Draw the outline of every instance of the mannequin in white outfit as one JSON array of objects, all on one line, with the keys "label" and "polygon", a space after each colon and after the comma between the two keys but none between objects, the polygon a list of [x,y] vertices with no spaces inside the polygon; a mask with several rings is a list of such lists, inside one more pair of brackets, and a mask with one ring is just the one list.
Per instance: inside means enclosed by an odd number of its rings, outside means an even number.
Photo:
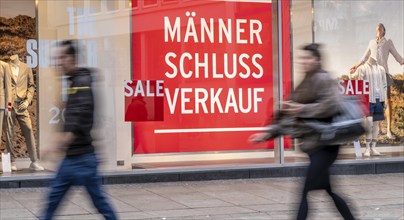
[{"label": "mannequin in white outfit", "polygon": [[[390,39],[385,38],[386,31],[385,26],[381,23],[379,23],[376,28],[376,39],[372,39],[369,43],[368,47],[363,57],[360,62],[350,69],[351,74],[355,72],[358,67],[365,64],[369,57],[373,57],[377,61],[378,65],[381,65],[385,70],[388,75],[390,72],[387,63],[389,55],[392,54],[395,59],[400,65],[404,65],[404,59],[397,51],[393,43]],[[388,84],[386,95],[387,95],[386,102],[386,110],[387,132],[387,137],[391,139],[395,139],[395,137],[391,131],[391,119],[392,112],[390,98],[391,92]]]},{"label": "mannequin in white outfit", "polygon": [[[387,85],[385,69],[380,65],[377,64],[376,60],[372,57],[370,57],[367,62],[358,68],[359,79],[365,80],[369,80],[369,87],[370,91],[369,98],[369,109],[370,114],[367,118],[366,144],[366,148],[364,154],[365,157],[374,156],[379,156],[381,155],[376,149],[377,140],[379,131],[378,121],[384,120],[384,107]],[[370,143],[372,145],[370,148]]]}]

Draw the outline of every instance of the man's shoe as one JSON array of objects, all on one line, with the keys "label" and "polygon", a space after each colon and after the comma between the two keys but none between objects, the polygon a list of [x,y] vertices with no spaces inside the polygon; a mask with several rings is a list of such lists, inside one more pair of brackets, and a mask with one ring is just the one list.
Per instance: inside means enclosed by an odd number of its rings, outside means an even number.
[{"label": "man's shoe", "polygon": [[11,170],[13,171],[17,171],[18,170],[16,166],[16,163],[15,162],[11,162]]},{"label": "man's shoe", "polygon": [[41,171],[45,169],[37,162],[33,162],[31,163],[29,168],[36,171]]},{"label": "man's shoe", "polygon": [[365,152],[364,153],[364,157],[370,157],[370,149],[366,148]]},{"label": "man's shoe", "polygon": [[374,156],[379,156],[382,154],[375,149],[373,147],[371,150],[371,155]]}]

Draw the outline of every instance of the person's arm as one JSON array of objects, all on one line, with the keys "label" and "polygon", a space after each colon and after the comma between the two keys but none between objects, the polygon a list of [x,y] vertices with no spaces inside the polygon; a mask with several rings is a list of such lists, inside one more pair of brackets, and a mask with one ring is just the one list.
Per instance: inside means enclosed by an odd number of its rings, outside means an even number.
[{"label": "person's arm", "polygon": [[27,94],[26,99],[21,102],[20,103],[18,107],[20,110],[24,110],[28,108],[28,107],[31,103],[35,92],[35,85],[33,77],[32,69],[28,67],[27,68],[27,72],[28,70],[27,77]]},{"label": "person's arm", "polygon": [[28,101],[28,104],[31,104],[32,100],[34,96],[35,90],[35,85],[32,69],[30,68],[28,68],[27,83],[28,83],[27,96],[26,100]]},{"label": "person's arm", "polygon": [[358,79],[361,80],[366,80],[365,70],[364,69],[365,67],[363,66],[359,68],[358,67],[357,73],[358,71]]},{"label": "person's arm", "polygon": [[56,136],[59,136],[56,138],[57,144],[56,142],[55,147],[58,148],[53,150],[59,150],[63,152],[65,152],[69,145],[74,141],[75,137],[74,133],[70,132],[62,132]]},{"label": "person's arm", "polygon": [[382,83],[384,94],[386,94],[387,90],[387,84],[386,73],[385,69],[381,66],[379,66],[380,68],[380,73],[382,76]]},{"label": "person's arm", "polygon": [[351,75],[349,75],[349,79],[351,80],[356,79],[361,79],[361,68],[359,67],[352,67],[355,68],[354,72],[351,72]]},{"label": "person's arm", "polygon": [[371,53],[371,41],[370,41],[366,50],[363,56],[362,57],[362,58],[355,66],[350,69],[350,73],[353,74],[359,66],[360,66],[365,63],[368,58],[370,57]]},{"label": "person's arm", "polygon": [[390,40],[388,40],[389,46],[389,51],[393,56],[398,63],[402,65],[404,65],[404,60],[402,56],[398,53],[392,41]]},{"label": "person's arm", "polygon": [[11,89],[11,75],[10,70],[11,72],[9,65],[6,63],[1,61],[0,66],[1,69],[2,67],[3,75],[3,80],[4,86],[3,84],[4,89],[5,101],[5,113],[8,114],[11,109],[11,95],[10,97],[11,92],[10,87]]}]

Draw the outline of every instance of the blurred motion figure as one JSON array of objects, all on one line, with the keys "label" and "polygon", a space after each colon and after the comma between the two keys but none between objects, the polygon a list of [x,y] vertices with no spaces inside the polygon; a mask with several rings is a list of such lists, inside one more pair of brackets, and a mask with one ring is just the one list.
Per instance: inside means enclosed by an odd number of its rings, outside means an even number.
[{"label": "blurred motion figure", "polygon": [[97,172],[98,160],[94,151],[93,141],[90,133],[93,126],[94,110],[94,99],[92,89],[92,77],[89,69],[77,67],[77,61],[78,49],[75,41],[63,41],[60,45],[59,58],[58,56],[59,65],[64,73],[68,78],[70,82],[70,86],[67,91],[68,97],[66,106],[64,130],[57,139],[60,142],[55,147],[59,150],[65,152],[65,156],[52,183],[49,194],[47,207],[43,219],[52,219],[56,210],[62,199],[71,186],[76,185],[83,185],[89,193],[93,203],[99,212],[108,220],[113,220],[117,219],[115,212],[109,203],[102,190],[101,179]]},{"label": "blurred motion figure", "polygon": [[[352,213],[344,200],[332,191],[330,180],[329,169],[336,159],[339,151],[340,145],[322,146],[319,143],[315,132],[298,128],[300,119],[315,119],[319,121],[331,123],[332,117],[338,113],[339,94],[337,90],[337,84],[327,72],[321,69],[321,56],[318,44],[309,44],[302,47],[302,55],[300,59],[305,75],[303,80],[291,95],[290,100],[285,102],[276,117],[274,123],[275,125],[285,118],[292,119],[283,125],[294,124],[287,129],[292,130],[281,133],[302,133],[295,136],[302,139],[301,149],[309,155],[310,160],[310,164],[308,168],[297,219],[306,219],[308,214],[308,204],[307,197],[309,192],[313,190],[326,190],[333,200],[338,210],[345,219],[354,219]],[[257,143],[265,141],[281,135],[278,130],[270,128],[265,131],[267,132],[252,134],[249,139],[251,143]]]}]

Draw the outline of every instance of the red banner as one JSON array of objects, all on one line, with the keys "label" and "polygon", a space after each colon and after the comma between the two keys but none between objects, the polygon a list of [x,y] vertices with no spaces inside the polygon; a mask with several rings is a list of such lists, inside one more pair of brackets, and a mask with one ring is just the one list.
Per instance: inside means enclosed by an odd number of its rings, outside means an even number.
[{"label": "red banner", "polygon": [[[179,4],[158,4],[154,6],[132,8],[132,65],[133,78],[125,83],[125,98],[127,113],[124,120],[134,121],[134,154],[240,150],[266,149],[273,147],[273,144],[250,145],[246,142],[249,135],[259,130],[273,110],[272,30],[272,4],[267,2],[203,1],[184,1]],[[136,117],[136,108],[128,109],[131,102],[136,103],[132,106],[141,104],[142,117]],[[147,95],[147,88],[150,92],[147,101],[137,99]],[[160,113],[164,115],[160,117],[149,118]],[[163,96],[157,97],[157,87],[160,89],[158,93]],[[159,103],[161,97],[162,105],[152,103]]]}]

